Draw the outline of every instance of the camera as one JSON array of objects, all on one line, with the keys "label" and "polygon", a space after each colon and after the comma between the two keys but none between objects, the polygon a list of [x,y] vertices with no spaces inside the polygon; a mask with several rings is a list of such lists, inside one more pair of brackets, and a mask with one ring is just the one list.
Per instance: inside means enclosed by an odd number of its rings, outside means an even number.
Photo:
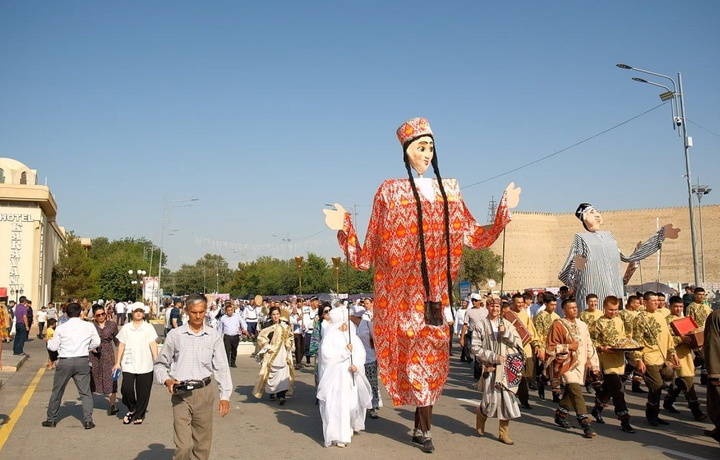
[{"label": "camera", "polygon": [[680,127],[681,126],[683,122],[681,117],[677,116],[675,117],[673,117],[675,122],[676,126]]},{"label": "camera", "polygon": [[173,394],[180,394],[188,392],[194,390],[196,387],[196,383],[191,381],[184,381],[173,386]]}]

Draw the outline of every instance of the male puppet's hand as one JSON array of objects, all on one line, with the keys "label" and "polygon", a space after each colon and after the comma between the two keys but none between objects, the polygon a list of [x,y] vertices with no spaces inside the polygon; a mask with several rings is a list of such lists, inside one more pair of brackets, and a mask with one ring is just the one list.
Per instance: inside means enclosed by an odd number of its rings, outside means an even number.
[{"label": "male puppet's hand", "polygon": [[506,204],[508,209],[513,209],[517,207],[519,203],[521,188],[519,187],[516,188],[514,182],[511,182],[505,190],[506,198]]},{"label": "male puppet's hand", "polygon": [[325,214],[325,222],[328,227],[332,230],[342,230],[346,211],[340,204],[336,203],[334,205],[335,209],[323,209],[323,213]]},{"label": "male puppet's hand", "polygon": [[574,264],[576,269],[579,270],[584,270],[586,267],[586,258],[581,255],[578,254],[574,256]]},{"label": "male puppet's hand", "polygon": [[674,228],[672,224],[671,223],[663,226],[665,238],[670,239],[677,239],[679,234],[680,230],[679,228]]}]

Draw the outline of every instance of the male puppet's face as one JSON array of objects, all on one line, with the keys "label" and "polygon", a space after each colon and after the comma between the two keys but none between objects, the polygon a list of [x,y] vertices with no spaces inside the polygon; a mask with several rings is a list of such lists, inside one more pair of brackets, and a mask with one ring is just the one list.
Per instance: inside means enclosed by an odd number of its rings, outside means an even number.
[{"label": "male puppet's face", "polygon": [[411,167],[420,175],[423,175],[427,170],[430,164],[434,154],[434,145],[433,138],[429,136],[421,136],[409,144],[406,150],[406,154]]},{"label": "male puppet's face", "polygon": [[603,221],[602,217],[598,211],[593,208],[591,208],[583,214],[583,222],[585,226],[588,231],[593,232],[598,231],[602,225]]}]

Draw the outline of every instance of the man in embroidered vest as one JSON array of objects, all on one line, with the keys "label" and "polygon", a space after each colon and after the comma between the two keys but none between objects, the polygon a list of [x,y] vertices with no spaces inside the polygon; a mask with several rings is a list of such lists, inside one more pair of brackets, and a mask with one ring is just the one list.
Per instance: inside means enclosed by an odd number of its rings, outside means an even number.
[{"label": "man in embroidered vest", "polygon": [[[663,409],[671,413],[681,413],[673,405],[680,393],[683,393],[688,403],[688,405],[695,420],[701,421],[706,419],[707,415],[702,412],[694,386],[695,367],[692,350],[690,347],[690,336],[678,336],[671,330],[672,337],[677,357],[680,364],[675,370],[676,376],[673,385],[669,388],[664,400]],[[668,327],[674,321],[682,318],[683,305],[682,298],[678,296],[674,296],[670,298],[670,315],[666,317]]]},{"label": "man in embroidered vest", "polygon": [[634,354],[636,369],[644,375],[645,382],[648,388],[648,394],[646,408],[646,417],[651,426],[668,425],[668,422],[659,418],[659,407],[663,382],[660,372],[664,365],[666,360],[670,360],[675,367],[679,365],[670,333],[666,320],[662,313],[657,311],[657,297],[654,292],[645,292],[644,297],[645,311],[639,312],[633,323],[633,339],[644,348]]},{"label": "man in embroidered vest", "polygon": [[625,370],[625,357],[623,352],[613,350],[621,340],[626,338],[623,322],[617,315],[620,301],[616,296],[608,296],[604,299],[603,306],[604,315],[595,321],[590,329],[590,335],[598,352],[604,378],[602,385],[597,393],[594,407],[591,412],[597,423],[604,424],[605,422],[602,416],[603,409],[607,406],[610,399],[612,399],[615,412],[621,422],[622,431],[628,433],[636,433],[629,421],[630,417],[627,405],[624,397],[622,376]]}]

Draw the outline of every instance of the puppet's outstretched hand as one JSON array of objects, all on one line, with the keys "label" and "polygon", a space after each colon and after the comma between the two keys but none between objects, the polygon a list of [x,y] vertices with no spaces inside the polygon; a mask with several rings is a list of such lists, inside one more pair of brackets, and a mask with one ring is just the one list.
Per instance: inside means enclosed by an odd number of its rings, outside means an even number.
[{"label": "puppet's outstretched hand", "polygon": [[346,211],[340,204],[336,203],[334,205],[335,209],[323,209],[323,213],[325,214],[325,222],[328,227],[332,230],[342,230]]},{"label": "puppet's outstretched hand", "polygon": [[517,207],[519,203],[521,188],[519,187],[516,188],[514,182],[511,182],[505,190],[506,200],[506,204],[508,209],[513,209]]},{"label": "puppet's outstretched hand", "polygon": [[679,228],[674,228],[672,224],[670,222],[670,224],[663,225],[665,238],[672,239],[677,239],[679,234],[680,230]]},{"label": "puppet's outstretched hand", "polygon": [[579,270],[584,270],[586,267],[586,258],[579,254],[574,255],[574,264],[576,269]]}]

